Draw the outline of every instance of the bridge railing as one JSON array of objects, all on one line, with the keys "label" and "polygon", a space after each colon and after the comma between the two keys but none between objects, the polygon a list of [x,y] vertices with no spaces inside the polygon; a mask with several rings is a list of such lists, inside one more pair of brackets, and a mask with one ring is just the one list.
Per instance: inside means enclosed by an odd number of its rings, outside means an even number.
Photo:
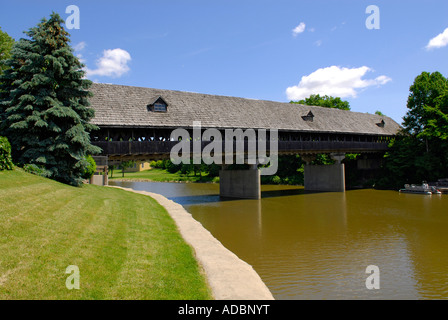
[{"label": "bridge railing", "polygon": [[[278,141],[278,154],[293,153],[318,153],[341,152],[350,153],[373,152],[380,152],[388,150],[388,142],[370,142],[348,141]],[[179,143],[178,141],[104,141],[100,142],[91,142],[96,146],[100,147],[103,151],[101,155],[117,156],[130,155],[169,155],[173,147]],[[201,152],[210,142],[208,141],[201,141]],[[267,141],[265,145],[268,153],[271,151],[272,144]],[[244,150],[248,151],[248,143],[246,139],[244,146]],[[194,150],[193,142],[191,140],[190,145],[190,152]],[[225,142],[223,142],[222,149],[223,153],[225,150]],[[236,151],[236,143],[234,140],[233,150]]]},{"label": "bridge railing", "polygon": [[279,141],[278,146],[279,153],[284,153],[289,151],[298,153],[303,152],[316,152],[320,153],[333,152],[344,152],[348,153],[363,152],[388,151],[388,142],[369,142],[347,141]]}]

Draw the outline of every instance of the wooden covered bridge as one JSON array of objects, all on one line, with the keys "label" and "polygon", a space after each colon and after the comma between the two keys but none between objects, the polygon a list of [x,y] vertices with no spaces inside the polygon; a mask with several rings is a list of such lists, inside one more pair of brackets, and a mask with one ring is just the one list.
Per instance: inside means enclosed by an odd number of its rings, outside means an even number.
[{"label": "wooden covered bridge", "polygon": [[[272,139],[269,135],[270,130],[277,130],[278,154],[301,154],[304,159],[311,161],[314,154],[327,153],[332,155],[339,161],[333,166],[305,166],[305,189],[312,190],[344,191],[345,187],[343,158],[345,153],[375,153],[387,151],[390,140],[401,127],[389,117],[320,107],[268,101],[167,90],[104,84],[93,84],[91,90],[94,95],[91,99],[91,107],[95,109],[95,118],[91,121],[101,129],[93,133],[92,142],[103,149],[103,155],[112,160],[151,160],[170,157],[171,148],[179,142],[170,140],[172,131],[179,128],[186,129],[193,137],[193,123],[199,121],[203,130],[211,128],[219,130],[223,137],[226,129],[242,129],[267,130],[267,140]],[[248,170],[248,172],[233,172],[229,170],[223,170],[220,175],[221,195],[248,198],[260,198],[259,170]],[[210,142],[202,141],[201,149]]]}]

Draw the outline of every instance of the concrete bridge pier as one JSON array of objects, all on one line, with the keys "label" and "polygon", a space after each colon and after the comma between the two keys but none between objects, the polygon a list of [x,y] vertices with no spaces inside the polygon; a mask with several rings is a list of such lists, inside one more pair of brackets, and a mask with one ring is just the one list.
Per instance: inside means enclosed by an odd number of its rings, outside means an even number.
[{"label": "concrete bridge pier", "polygon": [[304,169],[304,184],[305,190],[310,191],[342,192],[345,192],[345,167],[342,161],[345,157],[345,154],[333,153],[330,155],[337,162],[332,165],[311,165],[311,161],[315,159],[315,157],[307,155],[302,157],[306,162]]},{"label": "concrete bridge pier", "polygon": [[246,199],[261,199],[261,178],[260,172],[257,167],[257,165],[251,165],[248,170],[226,170],[226,166],[224,164],[222,169],[219,174],[220,180],[220,196],[224,197]]}]

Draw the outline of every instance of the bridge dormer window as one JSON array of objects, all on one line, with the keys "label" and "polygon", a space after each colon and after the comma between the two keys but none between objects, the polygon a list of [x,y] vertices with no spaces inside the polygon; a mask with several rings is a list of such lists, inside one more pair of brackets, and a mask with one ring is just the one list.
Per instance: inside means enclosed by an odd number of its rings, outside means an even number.
[{"label": "bridge dormer window", "polygon": [[307,115],[303,116],[302,117],[303,120],[306,121],[313,122],[314,115],[310,110],[309,113]]},{"label": "bridge dormer window", "polygon": [[154,106],[154,111],[157,112],[165,112],[167,111],[167,107],[166,104],[162,103],[155,103]]},{"label": "bridge dormer window", "polygon": [[157,97],[157,98],[153,100],[154,101],[147,106],[148,111],[155,112],[161,112],[166,113],[167,111],[168,104],[161,98],[163,97]]}]

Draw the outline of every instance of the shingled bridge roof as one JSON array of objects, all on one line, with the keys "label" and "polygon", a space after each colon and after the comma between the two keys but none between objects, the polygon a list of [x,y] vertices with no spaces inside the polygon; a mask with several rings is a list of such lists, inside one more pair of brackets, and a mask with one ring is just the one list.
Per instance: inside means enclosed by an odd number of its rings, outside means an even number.
[{"label": "shingled bridge roof", "polygon": [[[95,95],[90,99],[91,106],[95,111],[95,116],[92,122],[102,127],[167,128],[191,128],[194,121],[200,121],[203,128],[215,128],[222,129],[231,128],[276,129],[283,131],[382,135],[389,136],[397,133],[401,126],[389,117],[321,107],[260,100],[177,91],[127,86],[94,83],[91,88],[91,92]],[[159,99],[167,103],[167,112],[157,112],[149,111],[148,106]]]}]

